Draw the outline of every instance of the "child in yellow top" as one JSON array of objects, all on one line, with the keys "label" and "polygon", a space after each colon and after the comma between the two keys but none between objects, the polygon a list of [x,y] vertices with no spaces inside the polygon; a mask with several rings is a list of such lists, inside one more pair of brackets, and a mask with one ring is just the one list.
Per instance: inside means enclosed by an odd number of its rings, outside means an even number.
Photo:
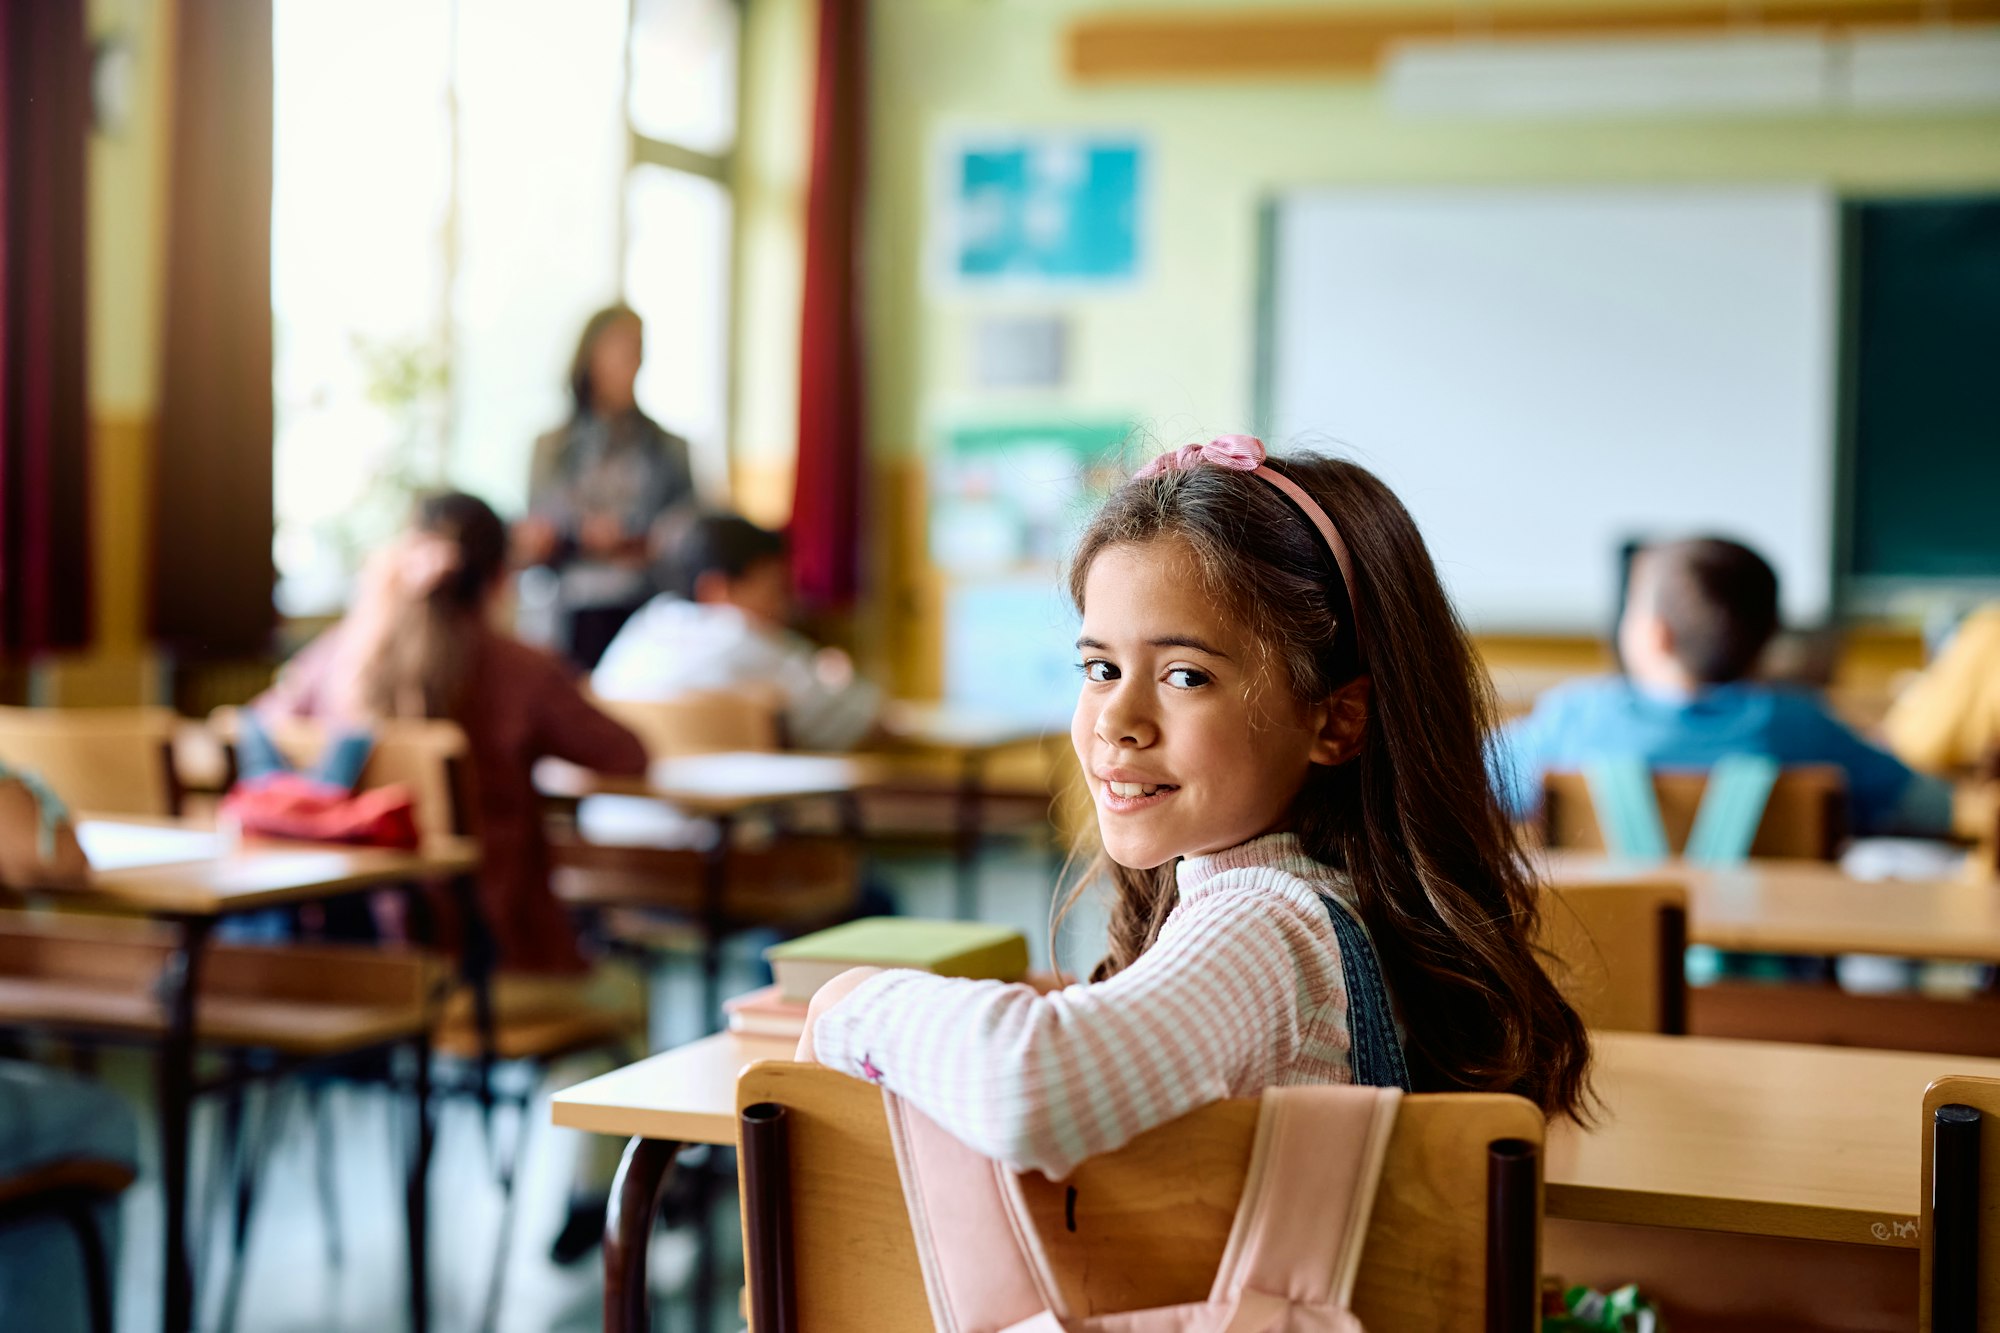
[{"label": "child in yellow top", "polygon": [[1896,702],[1883,722],[1885,736],[1894,752],[1911,766],[1941,773],[1989,762],[2000,749],[2000,603],[1993,603],[1972,614],[1919,679]]}]

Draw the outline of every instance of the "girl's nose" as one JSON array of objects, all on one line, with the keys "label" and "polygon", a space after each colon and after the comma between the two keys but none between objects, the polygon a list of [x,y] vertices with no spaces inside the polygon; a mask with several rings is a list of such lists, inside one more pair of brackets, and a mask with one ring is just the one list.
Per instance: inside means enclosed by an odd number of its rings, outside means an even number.
[{"label": "girl's nose", "polygon": [[1122,748],[1145,748],[1157,741],[1157,729],[1147,710],[1140,706],[1139,701],[1126,691],[1120,690],[1099,714],[1096,735],[1104,743]]}]

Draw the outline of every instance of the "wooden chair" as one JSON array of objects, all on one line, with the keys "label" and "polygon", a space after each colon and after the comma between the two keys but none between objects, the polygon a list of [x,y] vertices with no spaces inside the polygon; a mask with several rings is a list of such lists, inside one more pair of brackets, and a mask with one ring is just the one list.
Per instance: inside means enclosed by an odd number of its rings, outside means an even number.
[{"label": "wooden chair", "polygon": [[113,1333],[112,1266],[97,1219],[98,1212],[119,1197],[134,1181],[137,1173],[126,1162],[70,1157],[0,1178],[0,1227],[44,1216],[61,1220],[74,1234],[82,1259],[89,1323],[92,1333]]},{"label": "wooden chair", "polygon": [[[217,944],[206,950],[197,989],[197,1041],[228,1056],[230,1075],[208,1089],[223,1095],[227,1138],[219,1162],[234,1197],[233,1258],[225,1309],[234,1312],[261,1160],[269,1146],[276,1111],[269,1107],[255,1136],[244,1129],[242,1091],[253,1078],[282,1074],[315,1063],[403,1046],[414,1052],[411,1099],[416,1125],[405,1190],[413,1317],[418,1327],[427,1326],[427,1171],[432,1138],[429,1110],[429,1035],[450,978],[446,961],[429,953],[350,946],[257,946]],[[176,952],[174,933],[156,923],[117,918],[0,911],[0,1027],[150,1043],[165,1037],[166,1019],[157,997],[160,978]]]},{"label": "wooden chair", "polygon": [[181,790],[174,764],[174,740],[179,718],[166,708],[59,709],[0,707],[0,762],[39,774],[72,809],[96,813],[171,817],[180,814]]},{"label": "wooden chair", "polygon": [[[67,1271],[73,1243],[91,1333],[113,1333],[113,1280],[105,1225],[118,1198],[135,1180],[138,1130],[135,1116],[119,1095],[104,1086],[44,1067],[4,1062],[0,1072],[0,1145],[6,1163],[0,1170],[0,1288],[11,1288],[26,1274],[52,1264]],[[9,1313],[19,1326],[62,1316],[62,1309],[38,1309],[15,1289]],[[35,1227],[41,1221],[57,1221],[68,1235]],[[60,1287],[47,1292],[60,1301]]]},{"label": "wooden chair", "polygon": [[[932,1323],[878,1087],[815,1065],[763,1061],[742,1072],[737,1091],[746,1255],[753,1333],[930,1330]],[[1537,1321],[1542,1115],[1523,1098],[1497,1094],[1412,1095],[1401,1104],[1365,1243],[1354,1308],[1371,1333],[1432,1333],[1441,1329],[1529,1330]],[[1203,1299],[1217,1269],[1247,1168],[1259,1105],[1254,1099],[1216,1103],[1083,1164],[1063,1183],[1029,1173],[1022,1182],[1059,1276],[1080,1308],[1099,1312]],[[1088,1200],[1088,1225],[1077,1225],[1077,1199]]]},{"label": "wooden chair", "polygon": [[[747,929],[770,928],[796,932],[834,923],[853,913],[860,893],[859,864],[850,844],[838,835],[784,833],[766,848],[726,847],[718,853],[725,857],[721,901],[710,902],[714,854],[690,848],[594,843],[559,824],[551,830],[552,884],[564,903],[594,914],[611,941],[648,959],[691,950],[700,952],[710,990],[723,938]],[[689,692],[664,701],[594,701],[640,736],[652,760],[715,752],[778,750],[782,739],[781,700],[774,690],[749,687],[734,690]],[[852,828],[851,817],[834,820],[836,828]]]},{"label": "wooden chair", "polygon": [[1920,1200],[1920,1242],[1919,1333],[1973,1333],[2000,1326],[2000,1079],[1957,1076],[1940,1079],[1925,1091],[1922,1116],[1923,1170]]},{"label": "wooden chair", "polygon": [[[436,1017],[430,1048],[448,1063],[439,1082],[442,1092],[470,1096],[479,1107],[488,1137],[497,1140],[496,1114],[503,1105],[515,1112],[515,1134],[494,1153],[496,1177],[505,1201],[482,1327],[495,1323],[504,1285],[504,1256],[511,1238],[516,1182],[531,1141],[532,1103],[546,1069],[570,1055],[602,1049],[630,1059],[648,1031],[643,996],[608,1004],[587,985],[494,971],[473,879],[461,876],[452,885],[465,935],[459,986]],[[475,832],[467,739],[457,724],[445,720],[395,719],[373,725],[374,744],[360,779],[361,787],[401,783],[415,793],[419,828],[427,836],[462,836]],[[286,721],[272,729],[272,739],[295,763],[310,763],[328,739],[323,728],[310,722]],[[500,1088],[495,1071],[503,1063],[524,1070],[516,1086]],[[235,714],[221,709],[212,719],[222,735],[234,737]]]},{"label": "wooden chair", "polygon": [[[463,836],[472,832],[467,740],[458,725],[447,720],[398,719],[372,724],[373,744],[358,784],[364,788],[402,783],[413,793],[419,830],[426,836]],[[323,726],[312,721],[289,719],[265,726],[276,746],[295,766],[311,765],[330,738]],[[228,766],[228,785],[233,785],[238,772],[234,744],[239,724],[240,710],[225,708],[210,714],[209,726],[224,741]]]},{"label": "wooden chair", "polygon": [[687,692],[666,700],[629,701],[593,697],[592,703],[638,735],[652,759],[732,751],[766,751],[779,749],[782,743],[781,702],[774,690],[745,687],[737,689]]},{"label": "wooden chair", "polygon": [[1550,974],[1590,1028],[1681,1035],[1687,1031],[1687,991],[1684,960],[1687,941],[1687,891],[1683,885],[1666,881],[1550,887],[1542,900],[1540,945]]},{"label": "wooden chair", "polygon": [[[1846,782],[1841,769],[1821,764],[1785,767],[1772,787],[1750,856],[1834,860],[1846,835]],[[1606,845],[1586,778],[1579,772],[1558,772],[1545,775],[1542,832],[1547,846],[1601,851]],[[1652,781],[1669,847],[1676,855],[1685,848],[1708,780],[1703,773],[1655,770]]]}]

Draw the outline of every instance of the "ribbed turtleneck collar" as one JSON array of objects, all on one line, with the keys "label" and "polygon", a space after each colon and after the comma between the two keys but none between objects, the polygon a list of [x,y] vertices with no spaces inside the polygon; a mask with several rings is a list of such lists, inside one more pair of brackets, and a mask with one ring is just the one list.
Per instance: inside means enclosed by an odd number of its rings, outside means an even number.
[{"label": "ribbed turtleneck collar", "polygon": [[1260,836],[1237,846],[1206,855],[1181,859],[1177,867],[1177,882],[1180,893],[1184,897],[1224,871],[1251,868],[1270,868],[1308,879],[1328,878],[1333,872],[1308,856],[1296,835],[1289,832],[1278,832]]}]

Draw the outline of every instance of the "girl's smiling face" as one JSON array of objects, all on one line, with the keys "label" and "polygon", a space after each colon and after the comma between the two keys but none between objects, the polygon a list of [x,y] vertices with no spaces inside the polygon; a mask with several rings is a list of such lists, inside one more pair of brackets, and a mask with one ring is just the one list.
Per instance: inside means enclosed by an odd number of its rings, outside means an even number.
[{"label": "girl's smiling face", "polygon": [[1083,626],[1077,643],[1083,678],[1072,725],[1072,741],[1096,809],[1105,850],[1118,864],[1136,869],[1154,868],[1173,859],[1223,850],[1280,827],[1312,764],[1340,760],[1351,736],[1346,717],[1337,718],[1331,703],[1300,704],[1286,687],[1282,670],[1232,615],[1209,599],[1188,549],[1175,539],[1108,546],[1092,562],[1085,583]]}]

